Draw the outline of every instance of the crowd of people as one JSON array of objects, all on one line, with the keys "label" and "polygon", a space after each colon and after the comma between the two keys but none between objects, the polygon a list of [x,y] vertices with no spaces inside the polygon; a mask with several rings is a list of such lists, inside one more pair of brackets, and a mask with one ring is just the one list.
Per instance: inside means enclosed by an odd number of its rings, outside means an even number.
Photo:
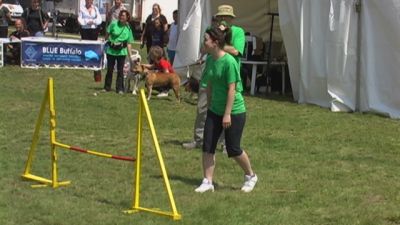
[{"label": "crowd of people", "polygon": [[[245,192],[251,192],[257,183],[258,179],[251,166],[248,155],[241,147],[241,139],[246,119],[246,109],[244,99],[242,95],[243,89],[240,74],[240,58],[243,53],[245,45],[245,34],[243,29],[233,24],[235,16],[232,5],[220,5],[212,20],[212,25],[205,31],[202,46],[202,52],[198,63],[205,63],[199,86],[197,110],[193,132],[193,140],[182,145],[187,149],[202,148],[203,181],[194,191],[199,192],[214,191],[213,178],[215,167],[215,153],[219,142],[222,142],[228,157],[233,158],[244,172],[244,183],[241,190]],[[123,0],[114,0],[114,4],[106,14],[106,32],[105,39],[107,43],[106,53],[107,61],[107,71],[102,92],[108,92],[112,90],[112,81],[115,65],[117,72],[115,91],[119,94],[124,94],[123,71],[124,65],[127,59],[131,59],[132,45],[134,40],[133,33],[129,23],[131,14],[124,8]],[[178,10],[173,11],[173,22],[169,25],[166,18],[162,13],[160,5],[155,3],[152,8],[152,13],[148,16],[140,39],[143,48],[145,45],[149,63],[144,65],[147,69],[168,73],[174,73],[173,65],[178,37]],[[40,9],[40,0],[32,0],[31,5],[22,15],[22,19],[15,21],[16,31],[11,34],[11,38],[19,38],[27,36],[43,36],[48,24],[48,16]],[[81,39],[86,40],[97,40],[99,33],[98,28],[102,21],[98,8],[93,4],[93,0],[86,0],[79,10],[78,21],[81,27]],[[8,33],[9,12],[1,7],[3,1],[0,0],[0,35],[4,36],[4,32]],[[159,92],[159,97],[168,96],[169,87],[160,87]],[[96,82],[101,82],[101,71],[94,71],[94,78]],[[17,46],[10,45],[10,49],[16,54],[20,51]]]}]

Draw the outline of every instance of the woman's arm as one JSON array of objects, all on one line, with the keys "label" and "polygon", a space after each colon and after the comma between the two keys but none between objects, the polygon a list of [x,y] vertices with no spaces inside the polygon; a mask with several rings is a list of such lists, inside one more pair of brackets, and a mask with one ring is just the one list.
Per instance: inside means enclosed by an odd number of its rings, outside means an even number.
[{"label": "woman's arm", "polygon": [[150,64],[142,64],[144,67],[150,70],[152,70],[154,67],[154,65]]},{"label": "woman's arm", "polygon": [[163,23],[163,28],[164,32],[167,32],[168,30],[168,22],[165,16],[164,15],[160,15],[160,19],[164,21],[160,21]]},{"label": "woman's arm", "polygon": [[143,45],[146,42],[146,38],[145,38],[147,34],[146,35],[147,30],[147,26],[149,26],[148,22],[149,24],[151,21],[151,15],[149,15],[146,20],[142,31],[141,38],[140,40]]},{"label": "woman's arm", "polygon": [[42,29],[45,30],[48,28],[49,19],[48,16],[44,11],[40,10],[39,14],[40,12],[42,15],[43,24],[42,25]]},{"label": "woman's arm", "polygon": [[86,22],[83,18],[83,12],[84,14],[82,7],[81,7],[78,14],[78,23],[82,26],[86,25]]},{"label": "woman's arm", "polygon": [[235,83],[230,83],[228,87],[227,98],[227,100],[224,114],[222,124],[225,129],[230,127],[231,125],[231,113],[234,100],[236,85]]},{"label": "woman's arm", "polygon": [[133,62],[132,61],[131,55],[132,49],[131,43],[127,43],[127,48],[128,52],[129,62]]},{"label": "woman's arm", "polygon": [[225,45],[223,49],[224,51],[234,56],[238,56],[240,54],[239,52],[234,46],[230,45]]},{"label": "woman's arm", "polygon": [[98,26],[101,25],[102,21],[102,18],[98,8],[96,7],[95,6],[96,16],[96,17],[93,22],[94,22],[94,24]]}]

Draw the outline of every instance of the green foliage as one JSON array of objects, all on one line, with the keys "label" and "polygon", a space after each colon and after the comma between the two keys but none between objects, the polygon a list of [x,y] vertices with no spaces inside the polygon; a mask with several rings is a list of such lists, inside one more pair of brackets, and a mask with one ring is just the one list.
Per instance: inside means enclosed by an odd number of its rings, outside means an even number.
[{"label": "green foliage", "polygon": [[[0,69],[0,119],[0,224],[12,225],[29,224],[199,224],[400,224],[400,192],[399,121],[371,114],[349,113],[333,113],[315,106],[295,104],[285,97],[273,96],[266,98],[246,96],[248,114],[242,145],[247,150],[260,181],[253,192],[248,194],[240,193],[243,173],[234,162],[219,151],[216,155],[217,163],[215,178],[216,189],[214,193],[197,194],[193,191],[202,179],[200,150],[187,151],[181,148],[181,143],[191,139],[196,107],[186,101],[179,105],[171,95],[168,99],[153,98],[149,104],[178,210],[183,216],[182,221],[174,222],[167,218],[143,212],[131,215],[121,213],[131,207],[134,164],[58,149],[60,180],[72,180],[71,185],[55,189],[48,188],[32,189],[30,183],[21,179],[48,77],[54,77],[57,125],[57,140],[63,143],[117,155],[135,156],[138,98],[129,94],[119,95],[114,92],[93,94],[101,89],[103,84],[94,83],[91,72],[82,70],[42,69],[34,70],[8,66]],[[146,120],[144,125],[141,205],[170,211],[169,205]],[[46,116],[31,173],[50,178],[51,173],[48,116]]]}]

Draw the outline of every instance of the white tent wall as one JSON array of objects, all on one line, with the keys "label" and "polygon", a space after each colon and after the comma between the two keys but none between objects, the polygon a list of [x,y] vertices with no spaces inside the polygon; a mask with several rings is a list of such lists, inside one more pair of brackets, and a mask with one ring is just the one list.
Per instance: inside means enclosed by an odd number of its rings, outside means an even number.
[{"label": "white tent wall", "polygon": [[178,5],[179,15],[179,35],[174,63],[174,67],[177,73],[181,76],[181,80],[185,81],[188,72],[193,73],[197,77],[201,77],[201,67],[199,66],[189,67],[188,65],[194,64],[199,59],[200,53],[200,48],[202,39],[202,35],[211,22],[210,5],[208,0],[186,0],[182,1],[179,1]]},{"label": "white tent wall", "polygon": [[388,0],[382,1],[364,0],[362,6],[361,21],[361,70],[360,75],[361,79],[361,90],[360,109],[363,111],[372,111],[386,114],[394,118],[400,118],[400,78],[399,74],[400,58],[400,16],[400,0]]},{"label": "white tent wall", "polygon": [[344,0],[327,0],[323,1],[307,0],[299,1],[279,0],[280,23],[284,41],[287,47],[287,51],[293,95],[295,99],[300,103],[310,103],[319,105],[325,107],[330,107],[336,111],[344,110],[346,111],[355,109],[356,87],[357,51],[357,14],[355,13],[352,1]]},{"label": "white tent wall", "polygon": [[[400,59],[399,44],[400,33],[398,13],[400,8],[400,0],[394,0],[381,1],[367,0],[361,1],[361,23],[358,22],[358,16],[354,4],[358,1],[340,0],[301,0],[297,1],[285,0],[279,0],[280,24],[287,51],[293,94],[298,103],[311,103],[330,108],[334,111],[372,111],[388,115],[395,118],[400,118],[400,92],[398,88],[400,80],[397,67]],[[357,72],[358,59],[360,68]],[[358,54],[357,45],[361,47]],[[360,90],[359,95],[356,90]]]}]

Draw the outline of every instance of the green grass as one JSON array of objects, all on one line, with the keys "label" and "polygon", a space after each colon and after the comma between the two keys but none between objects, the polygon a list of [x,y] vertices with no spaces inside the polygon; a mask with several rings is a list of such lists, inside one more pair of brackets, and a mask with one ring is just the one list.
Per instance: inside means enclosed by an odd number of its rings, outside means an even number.
[{"label": "green grass", "polygon": [[[242,173],[238,166],[219,151],[215,177],[216,189],[214,193],[196,194],[193,190],[201,180],[201,151],[184,151],[179,144],[191,139],[196,106],[187,102],[177,104],[173,96],[168,99],[153,98],[149,104],[178,210],[183,216],[181,221],[175,223],[168,218],[144,212],[127,216],[122,211],[131,207],[134,164],[59,149],[59,180],[71,180],[73,184],[58,189],[46,188],[31,189],[31,183],[21,179],[48,77],[54,77],[57,124],[57,140],[63,143],[118,155],[135,156],[138,98],[131,95],[120,96],[113,92],[94,95],[103,85],[94,83],[91,72],[80,70],[23,69],[13,66],[0,67],[0,119],[0,224],[12,225],[31,224],[119,224],[236,224],[241,225],[252,224],[400,224],[400,142],[398,138],[400,131],[399,121],[372,114],[348,113],[333,113],[315,106],[294,104],[289,97],[273,96],[268,98],[245,96],[248,112],[242,144],[249,154],[254,168],[260,179],[255,190],[248,194],[241,193]],[[169,204],[152,144],[149,129],[146,121],[144,127],[141,206],[169,210]],[[51,173],[48,116],[46,116],[32,170],[34,174],[50,178]]]}]

